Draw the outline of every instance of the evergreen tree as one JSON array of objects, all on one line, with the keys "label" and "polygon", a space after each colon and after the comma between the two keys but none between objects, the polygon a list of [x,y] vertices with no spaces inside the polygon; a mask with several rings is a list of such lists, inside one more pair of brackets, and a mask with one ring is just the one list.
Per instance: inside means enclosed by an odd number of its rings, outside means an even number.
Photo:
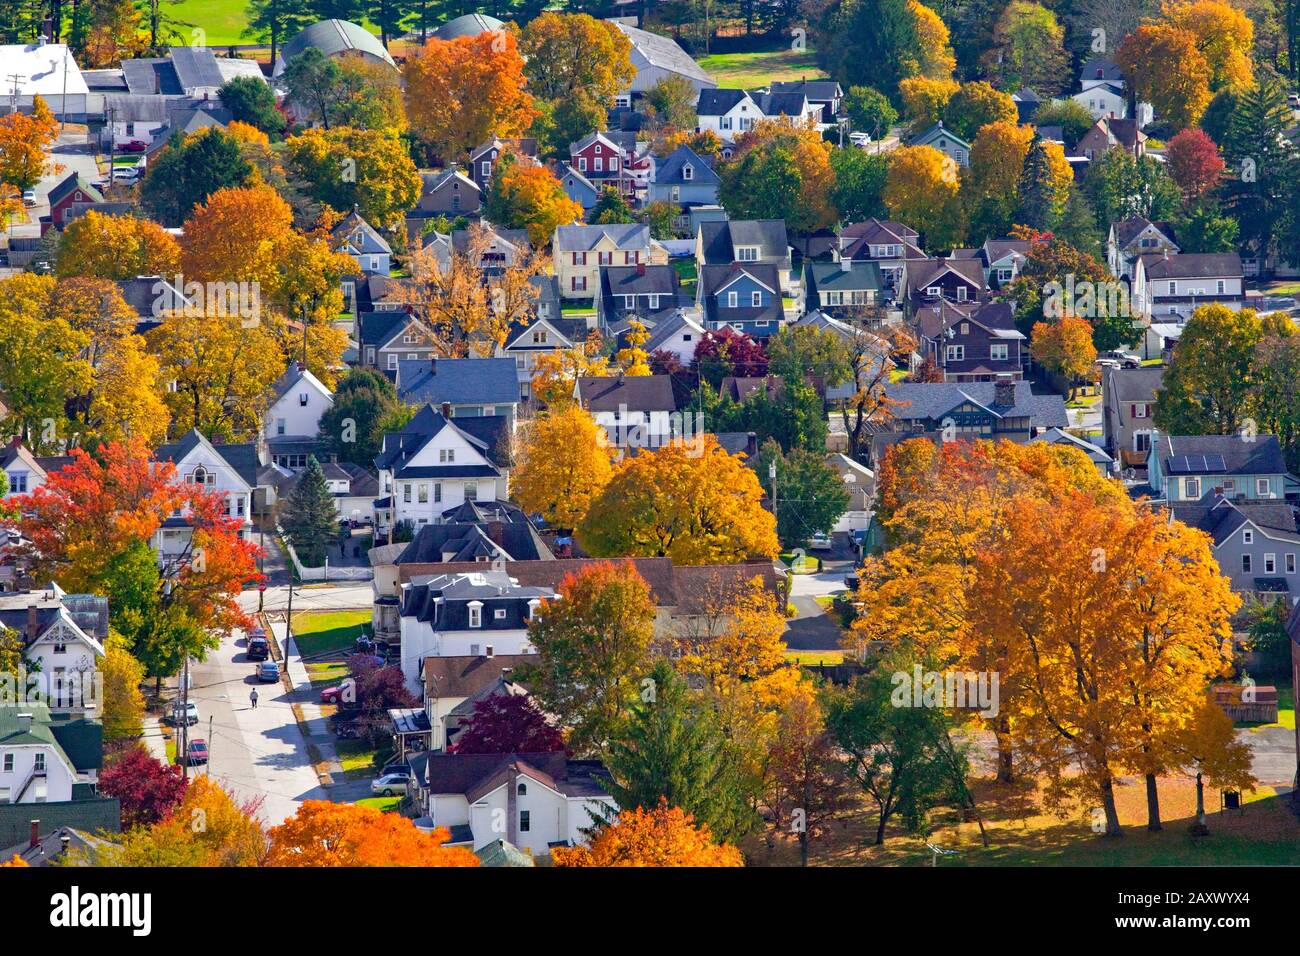
[{"label": "evergreen tree", "polygon": [[1295,150],[1282,133],[1293,125],[1284,87],[1276,78],[1268,77],[1239,94],[1222,149],[1228,164],[1226,191],[1228,207],[1238,220],[1242,243],[1263,259],[1270,250],[1297,167]]},{"label": "evergreen tree", "polygon": [[329,545],[337,536],[339,527],[337,509],[322,468],[313,455],[285,504],[280,523],[303,565],[309,567],[319,567],[324,563]]},{"label": "evergreen tree", "polygon": [[656,661],[627,720],[609,744],[606,763],[614,779],[608,790],[621,810],[657,808],[663,800],[692,814],[698,823],[706,823],[720,841],[731,841],[753,830],[757,822],[748,794],[743,791],[727,742],[702,697],[691,690],[666,660]]},{"label": "evergreen tree", "polygon": [[1051,231],[1056,227],[1058,218],[1054,205],[1054,197],[1051,187],[1052,172],[1049,164],[1045,142],[1036,136],[1025,158],[1019,183],[1018,192],[1020,199],[1015,218],[1017,222],[1025,224],[1037,229]]},{"label": "evergreen tree", "polygon": [[276,108],[276,96],[270,85],[258,78],[241,76],[227,81],[217,92],[223,105],[232,112],[233,119],[255,126],[274,138],[284,131],[286,124],[285,116]]}]

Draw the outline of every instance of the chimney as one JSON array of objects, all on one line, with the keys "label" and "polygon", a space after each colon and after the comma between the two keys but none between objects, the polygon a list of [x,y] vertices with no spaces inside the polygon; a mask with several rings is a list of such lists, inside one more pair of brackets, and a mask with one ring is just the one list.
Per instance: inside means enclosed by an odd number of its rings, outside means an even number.
[{"label": "chimney", "polygon": [[1015,382],[1007,375],[1000,375],[995,382],[995,392],[994,405],[1009,407],[1015,405]]},{"label": "chimney", "polygon": [[504,523],[498,520],[488,523],[486,530],[491,541],[499,547],[504,548]]},{"label": "chimney", "polygon": [[506,840],[513,845],[517,839],[517,828],[518,812],[517,805],[518,783],[518,773],[517,766],[513,761],[509,768],[509,775],[507,797],[507,829]]},{"label": "chimney", "polygon": [[757,437],[755,432],[748,432],[746,438],[746,453],[749,458],[754,459],[758,452],[758,446]]},{"label": "chimney", "polygon": [[840,261],[841,271],[846,272],[850,272],[852,268],[852,259],[841,256]]},{"label": "chimney", "polygon": [[27,712],[17,714],[18,728],[20,733],[28,733],[31,729],[33,718],[32,713]]},{"label": "chimney", "polygon": [[639,261],[636,264],[636,273],[638,276],[642,276],[646,275],[646,263]]},{"label": "chimney", "polygon": [[38,609],[36,605],[32,603],[27,609],[26,632],[28,641],[34,641],[38,636],[39,629],[38,616]]},{"label": "chimney", "polygon": [[429,364],[429,368],[431,375],[436,375],[437,371],[436,366],[437,360],[436,356],[430,356]]},{"label": "chimney", "polygon": [[509,680],[509,676],[512,671],[512,667],[502,667],[501,670],[501,680],[504,682]]},{"label": "chimney", "polygon": [[444,418],[449,419],[452,417],[451,412],[451,405],[447,402],[443,402],[441,406],[441,410]]},{"label": "chimney", "polygon": [[39,829],[40,822],[38,818],[30,821],[30,837],[29,848],[34,848],[38,846],[40,842]]}]

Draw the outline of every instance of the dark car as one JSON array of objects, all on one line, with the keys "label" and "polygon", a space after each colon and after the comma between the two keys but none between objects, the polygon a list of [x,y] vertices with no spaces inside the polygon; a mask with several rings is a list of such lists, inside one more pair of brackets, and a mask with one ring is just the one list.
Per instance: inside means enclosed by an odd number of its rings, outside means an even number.
[{"label": "dark car", "polygon": [[261,663],[257,669],[256,675],[258,682],[277,682],[280,678],[280,671],[279,666],[274,660],[266,660]]},{"label": "dark car", "polygon": [[209,759],[209,750],[205,740],[198,738],[190,740],[187,747],[186,763],[191,766],[198,764],[207,764]]},{"label": "dark car", "polygon": [[257,636],[253,636],[248,638],[247,647],[247,653],[248,659],[256,661],[263,661],[268,659],[270,654],[270,649],[269,642],[266,637]]},{"label": "dark car", "polygon": [[148,147],[148,143],[140,140],[133,140],[122,144],[118,148],[123,152],[144,152]]}]

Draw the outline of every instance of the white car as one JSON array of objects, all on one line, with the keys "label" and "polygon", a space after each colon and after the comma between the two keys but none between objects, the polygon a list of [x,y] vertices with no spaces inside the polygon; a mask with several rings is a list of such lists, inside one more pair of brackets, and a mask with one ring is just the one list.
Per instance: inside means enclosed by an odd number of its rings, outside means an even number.
[{"label": "white car", "polygon": [[111,180],[132,183],[139,179],[141,174],[141,170],[139,166],[125,166],[119,165],[113,167]]},{"label": "white car", "polygon": [[809,547],[814,550],[830,550],[833,546],[831,536],[820,532],[812,535],[809,541]]},{"label": "white car", "polygon": [[405,774],[390,773],[373,780],[370,786],[372,793],[384,796],[392,796],[398,794],[405,794],[407,790],[408,778]]},{"label": "white car", "polygon": [[199,721],[199,711],[196,701],[190,700],[184,703],[178,699],[174,704],[172,714],[172,723],[179,726],[183,719],[187,725],[196,725]]}]

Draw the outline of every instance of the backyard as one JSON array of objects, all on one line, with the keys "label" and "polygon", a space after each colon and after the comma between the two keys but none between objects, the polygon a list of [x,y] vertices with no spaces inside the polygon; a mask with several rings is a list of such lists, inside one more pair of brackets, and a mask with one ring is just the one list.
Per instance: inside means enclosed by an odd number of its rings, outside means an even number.
[{"label": "backyard", "polygon": [[712,54],[699,59],[699,65],[723,87],[755,87],[766,86],[775,81],[786,81],[819,78],[822,74],[810,49],[794,50],[785,44],[775,50]]},{"label": "backyard", "polygon": [[354,650],[356,637],[361,636],[371,622],[372,612],[367,610],[350,611],[305,611],[294,615],[292,625],[300,655],[305,659],[321,655]]}]

